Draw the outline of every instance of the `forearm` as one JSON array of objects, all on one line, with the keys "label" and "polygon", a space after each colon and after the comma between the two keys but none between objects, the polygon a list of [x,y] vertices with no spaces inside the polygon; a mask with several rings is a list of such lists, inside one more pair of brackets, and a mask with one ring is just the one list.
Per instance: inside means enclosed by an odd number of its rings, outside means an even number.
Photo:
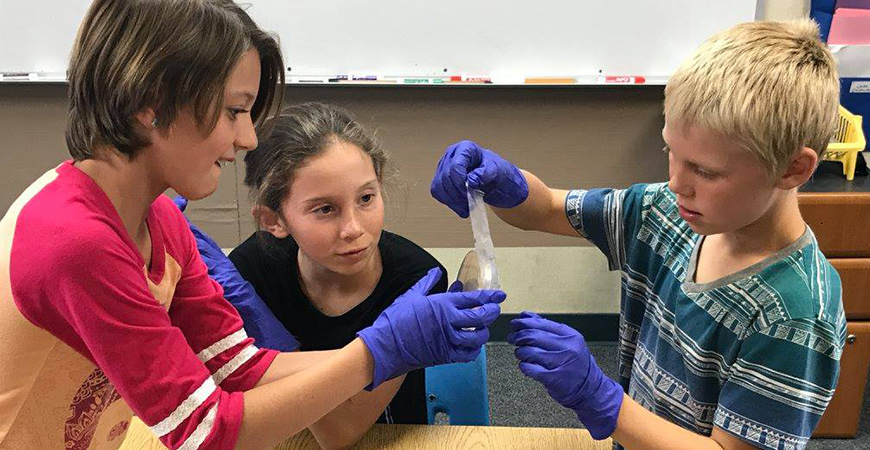
[{"label": "forearm", "polygon": [[520,170],[528,183],[529,193],[527,199],[517,206],[512,208],[503,208],[491,207],[497,216],[504,221],[520,229],[540,231],[575,237],[579,235],[570,225],[564,211],[564,204],[568,191],[548,188],[544,182],[528,171]]},{"label": "forearm", "polygon": [[712,437],[703,436],[683,428],[647,410],[628,396],[624,395],[617,422],[617,426],[611,437],[628,450],[738,450],[755,448],[715,427]]},{"label": "forearm", "polygon": [[375,422],[393,398],[405,379],[404,375],[384,383],[372,391],[361,391],[346,401],[309,427],[310,430],[321,447],[326,450],[345,448],[354,444],[364,435]]},{"label": "forearm", "polygon": [[244,415],[235,449],[255,450],[272,447],[309,426],[371,383],[374,366],[372,355],[361,339],[357,339],[314,366],[247,391],[244,398]]},{"label": "forearm", "polygon": [[335,355],[340,350],[329,350],[327,351],[297,351],[280,353],[274,360],[255,387],[262,386],[314,366]]}]

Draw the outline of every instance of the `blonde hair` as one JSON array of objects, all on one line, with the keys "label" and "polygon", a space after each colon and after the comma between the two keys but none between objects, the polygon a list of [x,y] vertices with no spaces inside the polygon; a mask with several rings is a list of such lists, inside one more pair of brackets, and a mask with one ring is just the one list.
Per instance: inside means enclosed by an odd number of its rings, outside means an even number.
[{"label": "blonde hair", "polygon": [[709,38],[684,62],[670,79],[665,89],[664,114],[668,123],[683,127],[696,126],[735,140],[758,159],[772,176],[784,169],[790,158],[801,148],[808,147],[821,154],[834,134],[838,115],[839,83],[835,62],[831,53],[820,40],[818,26],[809,19],[785,22],[764,21],[739,24]]},{"label": "blonde hair", "polygon": [[134,116],[147,107],[156,113],[156,127],[167,130],[182,110],[190,110],[203,135],[211,133],[218,120],[226,83],[232,69],[246,51],[256,49],[260,56],[261,74],[259,93],[250,113],[258,125],[280,105],[283,92],[284,73],[282,57],[276,40],[258,27],[243,9],[231,0],[94,0],[79,29],[70,58],[68,73],[69,113],[66,132],[67,147],[74,160],[93,159],[95,147],[109,146],[132,159],[149,143]]}]

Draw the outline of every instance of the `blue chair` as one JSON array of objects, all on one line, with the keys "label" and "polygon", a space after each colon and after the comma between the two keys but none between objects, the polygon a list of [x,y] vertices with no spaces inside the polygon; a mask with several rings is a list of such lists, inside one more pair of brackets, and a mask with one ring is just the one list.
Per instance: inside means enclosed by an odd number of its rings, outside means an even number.
[{"label": "blue chair", "polygon": [[486,351],[484,346],[475,361],[467,363],[457,363],[426,368],[425,375],[425,382],[427,397],[428,423],[434,425],[436,414],[443,413],[448,416],[451,425],[490,425],[486,372]]}]

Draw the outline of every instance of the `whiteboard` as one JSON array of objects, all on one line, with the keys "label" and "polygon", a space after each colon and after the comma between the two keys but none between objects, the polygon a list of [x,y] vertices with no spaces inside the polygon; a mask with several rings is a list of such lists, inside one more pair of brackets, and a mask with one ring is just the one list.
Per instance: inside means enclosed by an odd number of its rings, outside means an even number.
[{"label": "whiteboard", "polygon": [[[313,75],[364,74],[405,76],[463,74],[512,79],[533,76],[577,76],[602,74],[667,77],[694,48],[712,34],[737,23],[755,19],[756,0],[595,0],[450,0],[428,1],[388,0],[369,1],[287,0],[251,0],[247,11],[264,28],[278,34],[291,75]],[[42,0],[25,2],[0,0],[0,72],[64,73],[74,34],[90,2],[86,0]]]}]

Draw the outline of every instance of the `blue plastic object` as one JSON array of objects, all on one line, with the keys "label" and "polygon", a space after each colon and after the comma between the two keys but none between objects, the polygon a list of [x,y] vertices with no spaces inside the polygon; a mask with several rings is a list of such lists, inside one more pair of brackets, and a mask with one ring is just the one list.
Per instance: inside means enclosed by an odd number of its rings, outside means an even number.
[{"label": "blue plastic object", "polygon": [[469,363],[456,363],[426,368],[425,379],[427,399],[428,424],[434,424],[436,414],[443,413],[448,416],[451,425],[489,425],[489,407],[486,374],[486,350],[484,346],[476,359]]},{"label": "blue plastic object", "polygon": [[833,15],[835,10],[836,0],[812,0],[811,3],[809,16],[818,23],[820,30],[820,37],[823,42],[827,42],[828,35],[831,27]]}]

